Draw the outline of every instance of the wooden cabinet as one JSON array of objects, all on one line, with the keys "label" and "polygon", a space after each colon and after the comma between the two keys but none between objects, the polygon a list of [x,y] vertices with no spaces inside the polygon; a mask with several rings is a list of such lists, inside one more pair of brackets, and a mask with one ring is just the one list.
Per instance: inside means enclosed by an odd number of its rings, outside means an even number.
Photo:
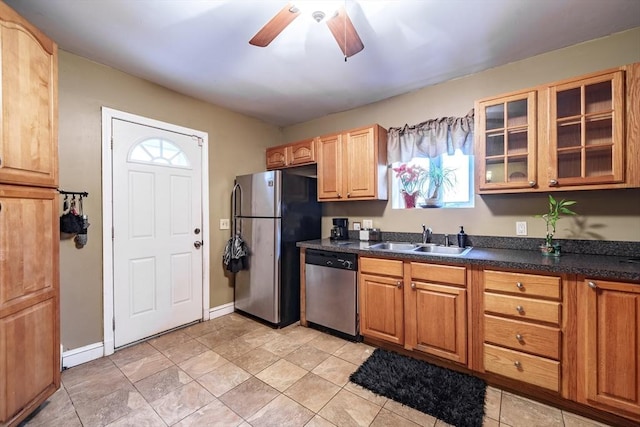
[{"label": "wooden cabinet", "polygon": [[548,185],[552,187],[567,187],[577,185],[619,183],[624,181],[624,163],[625,145],[624,134],[625,110],[624,71],[616,71],[549,86],[549,178]]},{"label": "wooden cabinet", "polygon": [[411,279],[409,288],[405,290],[405,348],[419,351],[463,364],[467,362],[467,312],[466,267],[450,266],[410,262],[410,275]]},{"label": "wooden cabinet", "polygon": [[562,312],[562,296],[561,281],[560,277],[498,271],[484,270],[483,275],[484,300],[483,307],[483,355],[485,371],[490,372],[557,392],[560,391],[561,382],[562,336],[561,332]]},{"label": "wooden cabinet", "polygon": [[0,3],[0,86],[2,118],[0,122],[0,182],[7,183],[53,187],[57,185],[57,48],[54,43],[4,4]]},{"label": "wooden cabinet", "polygon": [[578,283],[578,314],[577,318],[578,338],[577,360],[578,364],[578,400],[593,407],[621,414],[640,422],[640,285],[600,280],[587,279]]},{"label": "wooden cabinet", "polygon": [[403,262],[398,260],[388,260],[362,257],[359,261],[359,297],[360,319],[360,333],[364,336],[373,338],[399,345],[403,345],[404,341]]},{"label": "wooden cabinet", "polygon": [[477,175],[480,190],[502,189],[520,189],[533,187],[537,180],[536,146],[537,136],[537,95],[535,90],[531,90],[480,101],[476,104],[478,145],[476,154],[479,160],[477,165],[478,171]]},{"label": "wooden cabinet", "polygon": [[58,177],[57,154],[57,46],[6,5],[0,1],[1,109],[3,115],[0,121],[0,367],[0,426],[16,426],[52,394],[60,386],[59,289],[59,230],[57,181]]},{"label": "wooden cabinet", "polygon": [[323,201],[375,200],[387,200],[387,173],[386,158],[387,130],[377,125],[371,126],[323,136],[318,138],[318,200]]},{"label": "wooden cabinet", "polygon": [[481,194],[518,192],[624,188],[640,187],[640,150],[634,142],[640,137],[640,62],[626,66],[552,83],[523,91],[476,101],[476,191]]},{"label": "wooden cabinet", "polygon": [[297,142],[268,148],[266,151],[266,166],[267,170],[284,168],[316,163],[316,139],[314,138]]}]

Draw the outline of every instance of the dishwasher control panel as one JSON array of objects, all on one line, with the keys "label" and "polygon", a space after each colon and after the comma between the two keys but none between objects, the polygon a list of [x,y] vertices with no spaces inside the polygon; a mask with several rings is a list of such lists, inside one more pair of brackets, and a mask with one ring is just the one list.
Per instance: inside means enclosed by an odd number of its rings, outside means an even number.
[{"label": "dishwasher control panel", "polygon": [[346,270],[357,271],[357,254],[345,253],[311,249],[306,249],[305,264],[324,266],[331,268],[344,269]]}]

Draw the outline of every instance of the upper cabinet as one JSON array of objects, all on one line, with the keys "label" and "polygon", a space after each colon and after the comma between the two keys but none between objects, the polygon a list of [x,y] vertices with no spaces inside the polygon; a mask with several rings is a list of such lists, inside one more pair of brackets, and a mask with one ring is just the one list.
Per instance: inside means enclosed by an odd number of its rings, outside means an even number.
[{"label": "upper cabinet", "polygon": [[360,128],[324,136],[318,138],[318,200],[325,201],[374,200],[387,200],[387,168],[386,161],[387,131],[378,125],[373,125],[368,127]]},{"label": "upper cabinet", "polygon": [[537,180],[536,159],[537,123],[536,102],[536,91],[532,90],[480,101],[476,104],[476,110],[478,117],[476,131],[479,141],[476,152],[478,159],[482,160],[478,168],[481,172],[479,182],[479,190],[508,189],[519,189],[534,186]]},{"label": "upper cabinet", "polygon": [[266,166],[267,170],[298,166],[316,163],[316,138],[313,138],[297,142],[268,148],[266,151]]},{"label": "upper cabinet", "polygon": [[0,24],[0,87],[2,116],[0,120],[0,181],[5,183],[53,187],[57,185],[57,150],[57,46],[37,29],[24,20],[11,9],[2,4]]},{"label": "upper cabinet", "polygon": [[640,63],[549,84],[528,90],[476,101],[476,189],[479,194],[539,191],[601,189],[640,187],[640,153],[636,143],[640,135]]},{"label": "upper cabinet", "polygon": [[549,180],[547,184],[552,187],[563,187],[577,185],[619,183],[624,181],[624,128],[625,116],[624,71],[617,71],[555,85],[549,87]]}]

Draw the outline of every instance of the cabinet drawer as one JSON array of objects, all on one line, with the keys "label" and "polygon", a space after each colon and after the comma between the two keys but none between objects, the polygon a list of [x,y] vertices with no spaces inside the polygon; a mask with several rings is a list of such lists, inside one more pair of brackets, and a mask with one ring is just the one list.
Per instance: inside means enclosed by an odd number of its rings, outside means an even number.
[{"label": "cabinet drawer", "polygon": [[411,275],[412,279],[421,280],[432,282],[452,284],[464,286],[466,283],[466,268],[464,267],[439,265],[435,264],[416,263],[412,262],[411,264]]},{"label": "cabinet drawer", "polygon": [[363,258],[360,258],[359,268],[362,273],[371,273],[392,276],[403,277],[403,262],[400,260],[395,260],[372,258]]},{"label": "cabinet drawer", "polygon": [[556,277],[517,273],[493,271],[484,271],[484,289],[491,291],[505,292],[524,296],[535,297],[551,298],[559,300],[561,297],[560,277]]},{"label": "cabinet drawer", "polygon": [[541,321],[559,325],[561,316],[561,305],[557,302],[538,300],[484,292],[484,304],[485,312],[505,315],[521,319]]},{"label": "cabinet drawer", "polygon": [[484,320],[484,339],[488,342],[513,349],[546,357],[558,360],[560,356],[560,331],[556,328],[533,324],[521,321],[485,315]]},{"label": "cabinet drawer", "polygon": [[488,344],[484,344],[484,364],[486,372],[491,372],[551,390],[555,391],[559,391],[560,366],[559,362],[528,354],[495,346]]}]

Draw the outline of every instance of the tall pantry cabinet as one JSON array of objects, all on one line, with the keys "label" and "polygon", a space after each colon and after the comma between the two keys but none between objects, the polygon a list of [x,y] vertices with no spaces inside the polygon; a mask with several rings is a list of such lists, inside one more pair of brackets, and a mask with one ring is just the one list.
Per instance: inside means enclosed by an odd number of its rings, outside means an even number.
[{"label": "tall pantry cabinet", "polygon": [[0,426],[15,426],[57,390],[60,384],[59,283],[59,247],[57,134],[57,45],[1,1],[0,2],[0,315]]}]

